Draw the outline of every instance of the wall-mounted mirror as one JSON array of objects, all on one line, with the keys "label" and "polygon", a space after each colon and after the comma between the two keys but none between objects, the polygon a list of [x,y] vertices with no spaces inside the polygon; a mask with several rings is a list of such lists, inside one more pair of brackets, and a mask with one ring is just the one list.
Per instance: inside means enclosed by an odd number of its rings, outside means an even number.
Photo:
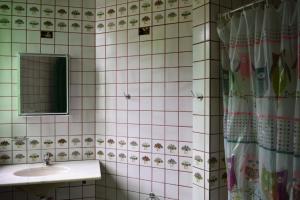
[{"label": "wall-mounted mirror", "polygon": [[68,57],[67,55],[37,54],[21,53],[19,56],[19,71],[18,69],[19,77],[18,83],[19,89],[19,115],[23,115],[27,116],[34,115],[65,115],[69,113],[69,78]]}]

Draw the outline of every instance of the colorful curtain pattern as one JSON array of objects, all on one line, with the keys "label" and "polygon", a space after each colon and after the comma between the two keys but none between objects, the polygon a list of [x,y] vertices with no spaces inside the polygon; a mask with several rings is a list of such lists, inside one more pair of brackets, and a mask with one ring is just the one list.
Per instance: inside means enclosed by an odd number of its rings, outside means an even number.
[{"label": "colorful curtain pattern", "polygon": [[226,19],[221,19],[218,25],[218,32],[222,42],[221,55],[224,113],[224,138],[227,172],[228,199],[238,199],[245,200],[252,199],[275,200],[300,200],[300,58],[300,1],[284,0],[277,9],[270,5],[249,9]]}]

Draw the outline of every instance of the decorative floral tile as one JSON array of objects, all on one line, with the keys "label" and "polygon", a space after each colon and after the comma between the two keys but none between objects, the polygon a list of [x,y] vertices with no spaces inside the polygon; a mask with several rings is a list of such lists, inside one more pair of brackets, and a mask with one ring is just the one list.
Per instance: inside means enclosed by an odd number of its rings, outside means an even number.
[{"label": "decorative floral tile", "polygon": [[22,3],[13,3],[12,12],[13,15],[18,16],[26,16],[26,4]]},{"label": "decorative floral tile", "polygon": [[73,148],[77,148],[82,147],[82,143],[81,136],[69,136],[69,147]]},{"label": "decorative floral tile", "polygon": [[0,2],[0,15],[11,15],[11,9],[12,11],[11,3],[9,2]]},{"label": "decorative floral tile", "polygon": [[39,137],[30,137],[28,140],[27,145],[29,150],[30,149],[41,149],[41,138]]},{"label": "decorative floral tile", "polygon": [[152,166],[160,168],[164,168],[165,164],[164,161],[165,163],[164,159],[164,155],[158,154],[152,154],[152,159],[153,157],[152,162]]},{"label": "decorative floral tile", "polygon": [[117,149],[127,149],[127,138],[125,137],[118,137],[117,140]]},{"label": "decorative floral tile", "polygon": [[56,161],[64,161],[68,160],[68,149],[60,149],[56,150]]},{"label": "decorative floral tile", "polygon": [[106,27],[105,26],[105,21],[101,21],[97,23],[96,26],[97,33],[105,32]]},{"label": "decorative floral tile", "polygon": [[105,143],[106,139],[105,141],[105,136],[100,135],[96,135],[96,147],[105,147]]},{"label": "decorative floral tile", "polygon": [[13,163],[15,164],[26,163],[26,152],[22,151],[13,151]]},{"label": "decorative floral tile", "polygon": [[193,175],[193,184],[195,184],[201,187],[205,186],[204,185],[204,171],[198,170],[194,170]]},{"label": "decorative floral tile", "polygon": [[81,19],[82,13],[82,9],[80,8],[69,8],[69,19],[73,20],[77,20]]},{"label": "decorative floral tile", "polygon": [[153,9],[154,13],[156,11],[161,11],[165,9],[165,0],[154,0],[153,3]]},{"label": "decorative floral tile", "polygon": [[211,189],[219,187],[219,177],[218,172],[211,172],[210,171],[209,176],[204,177],[206,178],[206,184],[209,185],[210,190]]},{"label": "decorative floral tile", "polygon": [[42,12],[41,16],[43,17],[52,18],[54,17],[55,10],[54,6],[44,5],[43,5],[41,9],[41,14]]},{"label": "decorative floral tile", "polygon": [[146,13],[151,12],[151,1],[149,0],[143,0],[141,1],[140,2],[140,13]]},{"label": "decorative floral tile", "polygon": [[192,0],[179,0],[179,7],[191,6],[192,4]]},{"label": "decorative floral tile", "polygon": [[147,166],[151,166],[152,159],[151,154],[147,153],[140,153],[140,165]]},{"label": "decorative floral tile", "polygon": [[0,164],[11,164],[13,159],[12,158],[12,151],[6,151],[4,152],[0,152]]},{"label": "decorative floral tile", "polygon": [[139,14],[139,2],[131,2],[133,3],[129,3],[128,6],[128,15],[134,15]]},{"label": "decorative floral tile", "polygon": [[118,150],[117,153],[117,160],[118,162],[127,163],[127,152],[126,151]]},{"label": "decorative floral tile", "polygon": [[90,9],[83,9],[83,20],[92,21],[96,20],[95,19],[95,14],[94,10]]},{"label": "decorative floral tile", "polygon": [[52,19],[46,18],[42,18],[41,27],[42,30],[50,31],[54,31],[54,20]]},{"label": "decorative floral tile", "polygon": [[105,14],[106,16],[105,12],[106,14],[105,8],[99,8],[101,9],[97,9],[96,12],[96,19],[99,20],[105,20]]},{"label": "decorative floral tile", "polygon": [[199,168],[204,169],[204,154],[201,152],[196,152],[198,153],[194,153],[194,158],[193,156],[194,162],[194,166],[198,167]]},{"label": "decorative floral tile", "polygon": [[68,12],[69,11],[68,7],[63,7],[57,6],[56,9],[56,18],[63,19],[68,19],[68,15],[69,17]]},{"label": "decorative floral tile", "polygon": [[33,163],[42,162],[42,156],[41,158],[42,154],[41,156],[41,150],[31,150],[27,152],[28,157],[27,160],[29,163]]},{"label": "decorative floral tile", "polygon": [[11,28],[11,17],[10,16],[0,15],[0,28],[8,28],[6,29]]},{"label": "decorative floral tile", "polygon": [[117,8],[117,17],[122,17],[127,16],[127,4],[120,4],[122,5],[118,5]]},{"label": "decorative floral tile", "polygon": [[165,23],[165,12],[155,12],[154,14],[153,12],[153,17],[152,21],[153,25],[160,25]]},{"label": "decorative floral tile", "polygon": [[165,165],[167,169],[178,170],[178,157],[176,156],[172,156],[166,155],[165,160],[166,160],[165,163],[166,161]]},{"label": "decorative floral tile", "polygon": [[184,142],[180,142],[179,147],[179,155],[184,156],[192,156],[192,144],[190,143]]},{"label": "decorative floral tile", "polygon": [[26,17],[22,17],[14,16],[12,19],[13,24],[12,25],[13,29],[25,29],[26,27],[26,22],[27,24],[26,19]]},{"label": "decorative floral tile", "polygon": [[97,148],[96,151],[96,158],[101,160],[105,160],[105,154],[106,156],[105,149],[103,148]]},{"label": "decorative floral tile", "polygon": [[106,152],[106,159],[107,161],[111,161],[115,162],[116,160],[117,155],[116,154],[116,150],[111,149],[107,149]]},{"label": "decorative floral tile", "polygon": [[128,150],[133,151],[138,151],[139,149],[139,139],[137,138],[128,138]]},{"label": "decorative floral tile", "polygon": [[64,20],[58,19],[56,21],[56,26],[55,30],[59,32],[68,32],[68,26],[69,28],[68,20]]},{"label": "decorative floral tile", "polygon": [[83,32],[86,33],[94,33],[95,31],[94,23],[92,22],[84,21],[83,24]]},{"label": "decorative floral tile", "polygon": [[83,159],[86,160],[95,159],[95,149],[93,148],[83,148]]},{"label": "decorative floral tile", "polygon": [[177,9],[173,9],[171,10],[167,10],[166,13],[166,23],[177,23],[178,21],[178,11]]},{"label": "decorative floral tile", "polygon": [[27,29],[32,30],[40,30],[40,18],[27,17]]},{"label": "decorative floral tile", "polygon": [[117,30],[122,30],[127,29],[127,17],[122,17],[124,18],[118,18],[117,21],[118,25],[117,23]]},{"label": "decorative floral tile", "polygon": [[164,141],[162,140],[153,140],[152,143],[153,146],[152,151],[154,153],[159,153],[163,154],[164,152]]},{"label": "decorative floral tile", "polygon": [[26,150],[27,140],[19,138],[15,139],[12,141],[13,145],[13,150]]},{"label": "decorative floral tile", "polygon": [[139,16],[137,15],[133,16],[129,16],[128,19],[128,29],[137,28],[139,27]]},{"label": "decorative floral tile", "polygon": [[179,13],[179,21],[181,22],[190,21],[192,20],[192,16],[191,7],[187,7],[185,8],[180,8]]},{"label": "decorative floral tile", "polygon": [[166,0],[166,9],[170,9],[175,8],[178,6],[178,0]]},{"label": "decorative floral tile", "polygon": [[152,148],[151,139],[140,139],[140,151],[143,152],[151,152]]},{"label": "decorative floral tile", "polygon": [[149,14],[141,14],[140,17],[140,27],[144,27],[151,26],[151,20],[152,16],[151,13],[147,13]]},{"label": "decorative floral tile", "polygon": [[208,165],[209,169],[210,170],[214,170],[219,169],[219,161],[218,154],[211,154],[210,156],[206,161]]},{"label": "decorative floral tile", "polygon": [[192,170],[192,158],[184,157],[180,157],[179,162],[179,169],[182,171],[186,171],[191,172]]},{"label": "decorative floral tile", "polygon": [[34,4],[27,4],[27,16],[32,17],[40,17],[40,9],[41,11],[40,5]]},{"label": "decorative floral tile", "polygon": [[116,14],[117,10],[116,12],[116,6],[110,6],[112,7],[107,7],[106,10],[106,19],[111,19],[116,18]]},{"label": "decorative floral tile", "polygon": [[68,148],[68,136],[57,136],[56,139],[56,148]]},{"label": "decorative floral tile", "polygon": [[83,138],[83,147],[93,147],[95,142],[95,136],[93,135],[84,135]]},{"label": "decorative floral tile", "polygon": [[69,151],[69,159],[72,160],[82,160],[82,149],[80,148],[70,148]]},{"label": "decorative floral tile", "polygon": [[136,152],[128,151],[128,163],[131,164],[138,165],[139,163],[139,152]]},{"label": "decorative floral tile", "polygon": [[45,149],[50,149],[55,147],[55,138],[53,137],[43,137],[42,140],[42,148]]},{"label": "decorative floral tile", "polygon": [[166,146],[165,153],[168,154],[174,155],[178,155],[178,142],[174,141],[167,141],[165,142]]},{"label": "decorative floral tile", "polygon": [[107,20],[106,23],[106,32],[109,32],[116,31],[116,19],[111,19],[113,20]]},{"label": "decorative floral tile", "polygon": [[116,148],[116,137],[112,136],[106,136],[106,147],[109,148]]},{"label": "decorative floral tile", "polygon": [[12,143],[11,138],[0,138],[0,151],[5,151],[12,150]]},{"label": "decorative floral tile", "polygon": [[77,33],[81,32],[81,21],[75,20],[69,20],[69,32],[79,32]]}]

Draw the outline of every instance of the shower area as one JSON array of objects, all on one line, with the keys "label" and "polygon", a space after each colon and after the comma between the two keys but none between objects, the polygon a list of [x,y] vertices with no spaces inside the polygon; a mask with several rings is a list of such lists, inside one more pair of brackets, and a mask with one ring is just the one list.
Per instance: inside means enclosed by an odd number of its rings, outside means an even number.
[{"label": "shower area", "polygon": [[241,8],[221,15],[217,28],[221,43],[221,60],[223,95],[224,121],[224,146],[226,159],[228,199],[275,199],[280,200],[291,199],[295,200],[300,198],[299,194],[300,146],[300,95],[299,40],[299,1],[286,0],[276,4],[268,1],[257,1]]}]

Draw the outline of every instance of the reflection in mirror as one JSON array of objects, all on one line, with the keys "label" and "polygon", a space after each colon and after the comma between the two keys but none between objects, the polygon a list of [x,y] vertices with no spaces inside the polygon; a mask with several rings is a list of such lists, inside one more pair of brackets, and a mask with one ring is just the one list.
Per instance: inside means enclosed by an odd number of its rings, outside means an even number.
[{"label": "reflection in mirror", "polygon": [[68,114],[68,57],[65,55],[58,55],[36,54],[20,54],[19,83],[19,115],[38,115],[61,114]]}]

